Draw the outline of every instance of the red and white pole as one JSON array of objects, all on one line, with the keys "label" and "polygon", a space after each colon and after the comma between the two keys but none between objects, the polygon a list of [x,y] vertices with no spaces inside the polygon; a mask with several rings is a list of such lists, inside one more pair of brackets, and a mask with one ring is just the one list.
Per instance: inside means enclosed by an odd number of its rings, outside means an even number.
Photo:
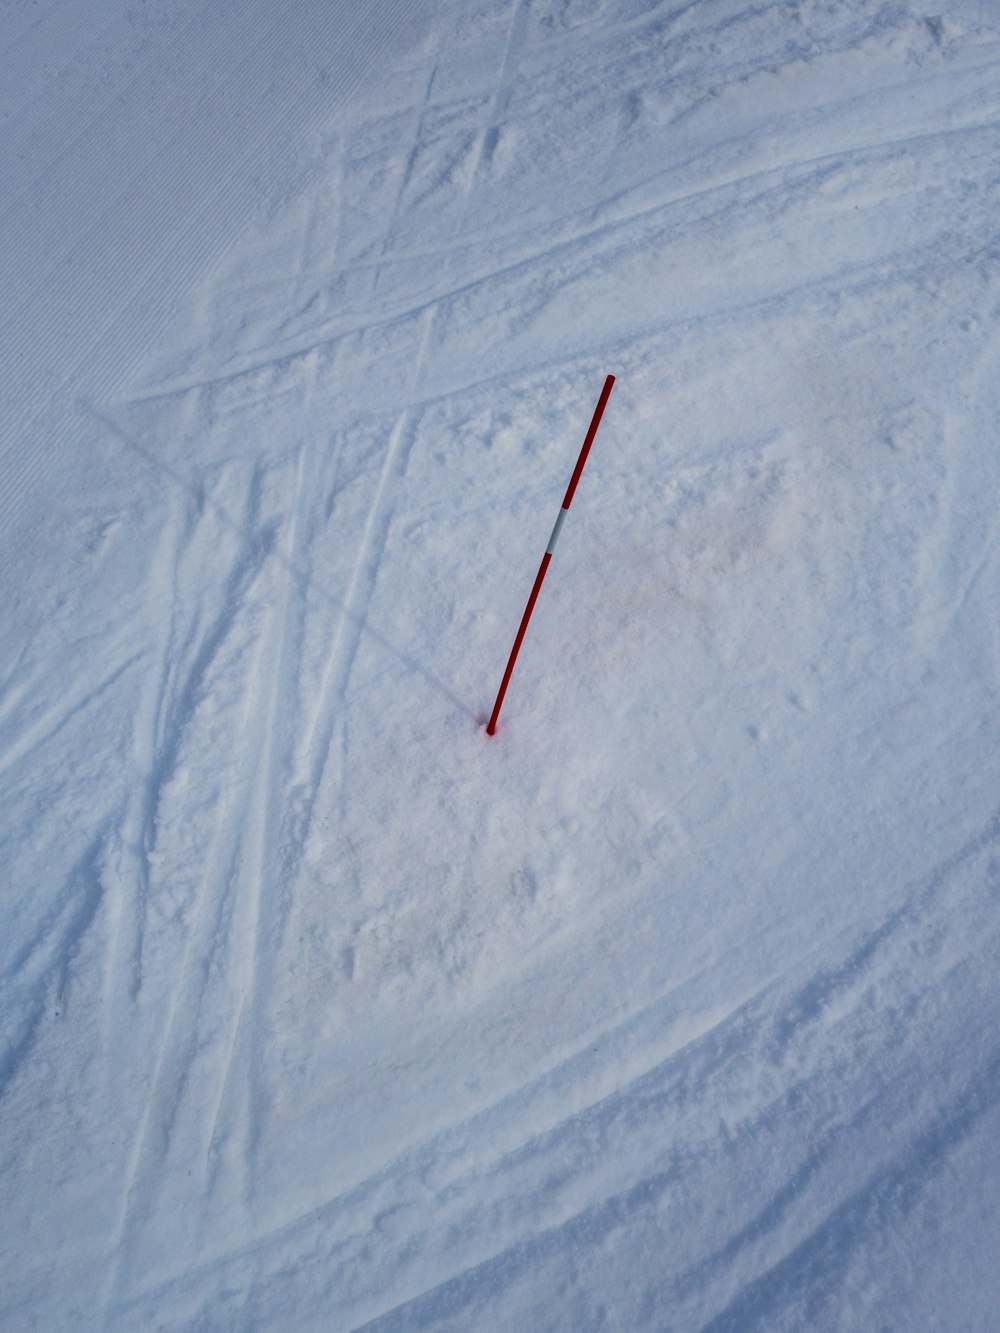
[{"label": "red and white pole", "polygon": [[606,379],[556,521],[540,565],[517,632],[486,731],[488,735],[494,736],[497,722],[504,698],[525,633],[546,574],[566,515],[573,498],[616,377],[609,374]]}]

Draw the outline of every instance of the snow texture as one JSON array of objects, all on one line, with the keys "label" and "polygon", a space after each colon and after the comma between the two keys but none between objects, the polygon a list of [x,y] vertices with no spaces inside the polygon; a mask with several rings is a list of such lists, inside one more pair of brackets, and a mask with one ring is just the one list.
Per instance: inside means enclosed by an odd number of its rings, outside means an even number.
[{"label": "snow texture", "polygon": [[[1000,1317],[1000,708],[1000,6],[970,0],[927,14],[916,0],[364,0],[212,0],[1,0],[0,5],[0,572],[3,600],[0,652],[0,1324],[10,1330],[996,1330]],[[496,738],[481,726],[605,374],[618,379],[514,675]]]}]

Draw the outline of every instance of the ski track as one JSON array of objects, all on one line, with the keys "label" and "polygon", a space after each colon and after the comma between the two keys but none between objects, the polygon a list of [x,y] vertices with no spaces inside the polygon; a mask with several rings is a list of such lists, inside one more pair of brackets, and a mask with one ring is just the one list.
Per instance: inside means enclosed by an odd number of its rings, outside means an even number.
[{"label": "ski track", "polygon": [[0,777],[33,751],[56,737],[69,723],[92,707],[144,656],[142,650],[131,654],[95,682],[90,681],[69,701],[63,700],[56,706],[43,708],[40,715],[0,752]]},{"label": "ski track", "polygon": [[[280,830],[280,794],[275,788],[279,763],[288,761],[275,740],[278,701],[288,693],[292,669],[285,665],[283,647],[289,636],[285,610],[271,616],[282,627],[274,648],[265,651],[258,670],[272,681],[269,696],[247,709],[262,737],[243,767],[257,774],[254,792],[243,797],[240,820],[217,834],[218,857],[229,865],[230,892],[249,899],[240,929],[230,925],[235,962],[229,964],[240,997],[222,1043],[221,1075],[204,1151],[212,1185],[217,1183],[223,1145],[219,1136],[242,1136],[234,1156],[243,1174],[240,1190],[246,1210],[252,1208],[251,1185],[255,1155],[254,1106],[261,1102],[261,1076],[254,1053],[260,1039],[261,1007],[266,1001],[268,960],[280,941],[280,910],[275,917],[274,898],[281,890],[275,880],[292,876],[300,839],[274,857]],[[336,628],[329,660],[331,668],[320,697],[327,702],[319,747],[315,744],[309,810],[317,794],[336,719],[342,709],[352,666],[400,485],[415,432],[403,413],[393,428]],[[223,600],[231,613],[219,621],[195,660],[179,712],[164,729],[174,740],[172,749],[160,757],[145,820],[148,838],[157,803],[155,794],[170,775],[196,692],[245,597],[246,588],[232,588]],[[113,1248],[117,1258],[105,1297],[106,1320],[121,1297],[127,1277],[122,1262],[131,1227],[132,1199],[163,1164],[143,1166],[150,1129],[164,1122],[164,1113],[149,1112],[143,1120],[127,1173],[119,1231]],[[191,1049],[201,998],[184,1017],[176,1006],[170,1011],[157,1060],[154,1089],[163,1082],[166,1070],[184,1066],[179,1058],[168,1059],[169,1048]],[[191,933],[182,973],[187,977],[216,938],[221,918],[202,909]],[[304,463],[300,463],[287,561],[294,570]],[[256,833],[246,858],[236,850],[244,811]],[[413,373],[415,382],[425,359],[431,316],[422,322]],[[236,1098],[235,1125],[227,1123],[226,1102]],[[169,1109],[168,1127],[179,1113],[176,1101]],[[290,573],[285,575],[286,596],[295,581]],[[164,1095],[155,1091],[149,1103],[154,1106]]]},{"label": "ski track", "polygon": [[[279,774],[290,764],[292,742],[282,718],[282,705],[287,715],[301,667],[293,649],[301,640],[305,603],[290,569],[281,574],[284,589],[279,609],[273,615],[274,631],[269,642],[266,669],[271,681],[262,722],[262,740],[250,812],[252,830],[240,882],[248,887],[247,942],[238,965],[239,1003],[231,1030],[224,1040],[223,1074],[207,1140],[206,1159],[218,1158],[220,1120],[227,1091],[231,1089],[240,1033],[252,1054],[263,1043],[262,1010],[270,994],[270,960],[280,947],[284,910],[280,900],[288,891],[285,875],[286,849],[278,846],[282,821],[283,792]],[[242,1192],[248,1208],[251,1204],[257,1143],[254,1128],[254,1108],[263,1102],[263,1077],[253,1054],[240,1078],[242,1123],[250,1128],[237,1156],[246,1174]],[[287,545],[289,559],[294,569],[300,537],[305,496],[311,479],[310,453],[304,445],[299,456]]]},{"label": "ski track", "polygon": [[[134,777],[109,861],[111,925],[104,991],[104,1046],[110,1078],[113,1068],[112,1051],[123,1048],[129,1036],[126,1020],[141,991],[145,920],[150,897],[150,853],[156,842],[156,815],[164,777],[172,770],[178,734],[169,731],[183,719],[171,695],[176,679],[178,585],[177,574],[183,547],[190,541],[197,515],[175,513],[162,527],[147,579],[152,605],[168,594],[172,613],[160,623],[159,632],[151,625],[151,637],[160,639],[154,662],[150,663],[132,724],[131,757]],[[189,676],[186,693],[192,698],[194,678]]]},{"label": "ski track", "polygon": [[[305,845],[338,723],[343,719],[351,673],[365,623],[366,611],[372,596],[418,426],[407,409],[397,417],[387,443],[382,466],[361,535],[353,568],[336,623],[319,690],[320,703],[314,716],[306,746],[308,756],[305,780],[299,785],[296,840],[300,848]],[[414,363],[414,386],[419,381],[434,311],[427,312]]]},{"label": "ski track", "polygon": [[371,282],[368,297],[373,300],[377,297],[380,279],[392,241],[392,237],[402,204],[414,170],[418,153],[421,147],[425,120],[431,101],[432,92],[438,69],[438,60],[435,59],[429,70],[423,96],[414,114],[410,150],[404,159],[399,183],[395,193],[388,224],[383,234],[378,256],[371,266]]},{"label": "ski track", "polygon": [[[104,927],[98,1045],[109,1098],[123,1057],[146,1088],[131,1116],[97,1312],[101,1327],[230,1326],[235,1291],[252,1300],[257,1323],[381,1329],[487,1327],[492,1309],[538,1315],[526,1291],[575,1292],[552,1326],[590,1326],[611,1254],[644,1282],[600,1315],[609,1327],[654,1327],[658,1310],[684,1326],[723,1329],[799,1327],[832,1308],[863,1245],[917,1209],[960,1147],[1000,1105],[1000,1051],[987,1033],[929,1069],[922,1042],[941,1048],[976,1024],[985,959],[994,948],[998,814],[920,883],[900,883],[779,968],[728,978],[726,957],[711,958],[553,1053],[548,1063],[403,1141],[330,1193],[335,1171],[318,1170],[324,1200],[301,1210],[266,1197],[275,994],[309,840],[322,810],[347,828],[351,709],[366,640],[392,655],[470,717],[472,710],[372,616],[431,408],[523,374],[552,378],[603,352],[642,356],[643,340],[742,325],[753,333],[776,310],[793,315],[830,289],[844,302],[910,285],[927,271],[984,261],[992,241],[979,230],[943,238],[938,219],[847,261],[833,246],[785,273],[766,266],[773,217],[798,216],[806,236],[828,188],[858,201],[899,162],[939,187],[959,146],[984,159],[1000,128],[989,84],[1000,63],[963,56],[961,69],[935,69],[934,124],[915,127],[891,83],[822,107],[832,130],[761,122],[749,156],[729,166],[731,142],[715,138],[646,175],[625,164],[601,196],[573,205],[543,229],[501,216],[494,231],[467,230],[503,131],[532,113],[518,99],[574,52],[581,82],[610,39],[595,10],[550,44],[533,0],[510,0],[482,97],[441,89],[462,6],[450,6],[423,51],[417,100],[405,105],[384,224],[358,262],[345,208],[350,120],[326,142],[334,210],[307,198],[261,277],[250,238],[233,250],[256,275],[196,330],[194,368],[143,383],[131,309],[164,286],[182,249],[202,278],[221,243],[220,218],[265,196],[239,183],[283,141],[284,119],[238,150],[221,185],[207,153],[184,184],[198,203],[177,227],[159,218],[143,238],[154,258],[115,283],[113,254],[80,279],[81,322],[53,374],[45,361],[64,300],[57,277],[84,264],[97,235],[212,123],[202,104],[186,105],[155,153],[60,247],[58,199],[65,168],[113,116],[110,93],[4,202],[3,220],[38,198],[46,262],[28,271],[9,253],[10,292],[0,334],[21,330],[31,393],[16,393],[18,370],[0,371],[12,437],[26,442],[0,469],[0,538],[13,532],[83,418],[169,480],[133,625],[82,678],[78,689],[22,719],[37,682],[11,668],[0,704],[0,774],[6,781],[142,669],[124,755],[129,782],[4,970],[10,1018],[0,1059],[0,1100],[26,1066],[93,927]],[[962,488],[977,484],[951,470],[940,483],[938,525],[920,557],[942,568],[916,628],[924,652],[937,649],[965,612],[989,605],[1000,525],[971,554],[962,547]],[[680,290],[667,309],[601,307],[607,272],[637,299],[646,279],[634,256],[662,256],[699,228],[740,240],[750,256],[745,282]],[[615,42],[672,36],[677,62],[715,41],[739,56],[737,30],[781,12],[773,2],[732,12],[713,2],[654,7],[614,26]],[[287,17],[255,5],[242,57],[212,87],[213,106],[237,91],[278,40]],[[13,50],[42,51],[62,14],[79,14],[82,52],[98,49],[114,18],[94,30],[68,1],[15,32]],[[440,178],[426,186],[419,167],[447,97],[472,100],[451,130]],[[480,370],[450,357],[463,332],[492,317],[506,346]],[[201,775],[226,732],[215,804],[189,808],[185,774]],[[375,410],[351,384],[366,354],[388,366]],[[706,1228],[695,1200],[720,1172],[732,1211]],[[674,1239],[670,1264],[644,1268],[629,1251],[629,1237]],[[721,93],[775,74],[749,56],[722,67]],[[375,69],[375,45],[327,90],[333,107]],[[413,245],[406,225],[438,201],[444,238]],[[324,292],[361,273],[363,298],[330,317]],[[122,154],[138,154],[162,105],[120,130]],[[596,291],[593,319],[575,327],[561,291]],[[695,848],[700,820],[670,811],[656,824]],[[350,439],[359,420],[385,437],[374,467]],[[279,403],[299,433],[293,449],[266,438]],[[5,120],[30,141],[43,90]],[[342,551],[343,589],[326,588],[320,546]],[[172,1255],[169,1225],[186,1208],[194,1243]],[[175,318],[169,301],[144,321],[144,347]],[[700,446],[673,458],[674,476],[714,461]],[[115,93],[125,99],[156,63],[155,46]],[[406,284],[410,260],[436,264],[425,292]],[[669,122],[679,141],[706,106],[698,99]],[[778,434],[724,448],[756,459]],[[386,42],[414,22],[414,2],[388,22]],[[170,437],[199,442],[175,467]],[[207,76],[217,55],[208,40],[196,45]],[[592,156],[611,163],[619,144],[602,142]],[[345,519],[351,487],[363,487],[363,503]],[[618,887],[622,919],[637,889]],[[220,7],[212,21],[223,35],[232,16]],[[773,144],[807,149],[771,159]],[[242,309],[249,332],[225,323]]]},{"label": "ski track", "polygon": [[[212,1256],[194,1269],[137,1293],[130,1308],[137,1317],[177,1286],[189,1301],[199,1287],[204,1293],[203,1317],[211,1318],[211,1292],[225,1286],[225,1266],[255,1254],[263,1293],[270,1282],[280,1292],[283,1267],[306,1249],[339,1297],[343,1327],[409,1327],[449,1317],[446,1327],[470,1326],[476,1291],[494,1292],[495,1279],[588,1245],[675,1194],[681,1169],[725,1152],[738,1123],[748,1117],[778,1127],[781,1111],[826,1088],[825,1130],[818,1144],[804,1141],[802,1164],[789,1163],[787,1180],[770,1183],[771,1193],[718,1250],[674,1270],[660,1308],[683,1309],[685,1299],[752,1254],[760,1272],[743,1290],[738,1307],[745,1314],[762,1303],[761,1289],[786,1299],[789,1291],[771,1276],[784,1266],[802,1274],[799,1251],[781,1254],[783,1228],[812,1189],[827,1195],[823,1221],[802,1244],[806,1254],[833,1233],[852,1235],[844,1216],[899,1201],[900,1185],[916,1199],[927,1187],[926,1169],[941,1170],[943,1157],[1000,1099],[1000,1056],[952,1077],[958,1088],[928,1109],[891,1085],[846,1120],[828,1073],[857,1040],[866,1063],[903,1061],[919,1081],[919,1038],[908,1034],[902,1010],[887,1032],[874,1036],[869,1015],[873,1002],[891,1013],[893,987],[910,996],[908,1012],[927,1011],[940,978],[956,973],[951,934],[962,950],[961,906],[985,925],[991,910],[981,887],[968,888],[969,875],[1000,843],[998,816],[935,872],[915,897],[860,938],[836,963],[814,970],[815,960],[830,953],[822,945],[716,1018],[701,1033],[623,1079],[600,1067],[619,1058],[614,1028],[590,1038],[588,1049],[465,1121],[457,1122],[342,1195],[255,1238],[248,1246]],[[909,1127],[903,1151],[886,1151],[876,1173],[856,1181],[856,1164],[838,1180],[840,1145],[860,1130],[890,1145],[892,1123]],[[663,997],[627,1023],[645,1030],[645,1045],[662,1026]],[[915,955],[933,966],[918,998],[908,990]],[[435,1271],[438,1280],[407,1291],[408,1273]],[[558,1178],[581,1203],[567,1207],[550,1183]],[[395,1286],[400,1298],[379,1308],[382,1282]],[[616,1178],[618,1160],[632,1164],[638,1180]],[[370,1273],[367,1295],[357,1289],[358,1273]],[[422,1228],[426,1209],[437,1217],[433,1232]],[[536,1171],[543,1170],[550,1187],[540,1195]],[[561,1108],[546,1127],[541,1108]],[[379,1261],[380,1236],[394,1242]],[[402,1267],[390,1274],[383,1267],[404,1257]],[[592,1099],[595,1082],[612,1090]],[[634,1151],[615,1151],[623,1135]],[[644,1145],[636,1166],[635,1143]]]},{"label": "ski track", "polygon": [[[393,427],[356,556],[341,614],[337,619],[320,696],[323,703],[313,723],[308,750],[313,756],[309,768],[306,828],[323,782],[323,776],[337,726],[341,722],[355,655],[374,587],[416,429],[403,410]],[[614,236],[614,245],[621,244],[620,226],[657,217],[664,209],[713,196],[718,191],[751,183],[786,184],[790,168],[803,173],[805,183],[822,178],[817,169],[868,154],[943,137],[935,134],[876,140],[809,159],[785,162],[763,173],[750,173],[662,202],[600,227],[595,234]],[[426,304],[389,317],[390,322],[423,316],[423,331],[409,395],[413,401],[438,305],[485,282],[507,277],[552,255],[544,253],[510,267],[485,273],[458,287],[450,288]],[[311,343],[279,358],[271,357],[216,381],[197,381],[142,397],[157,397],[176,392],[185,394],[287,362],[289,357],[310,353],[325,344]],[[482,162],[483,144],[500,103],[520,8],[515,4],[507,33],[506,45],[486,124],[482,127],[477,167]],[[434,76],[432,68],[416,118],[415,137],[397,194],[391,218],[397,217],[419,145],[420,131],[429,103]],[[393,226],[390,222],[380,261],[372,267],[374,293]],[[592,236],[583,233],[560,244],[573,250]],[[350,328],[343,338],[377,326],[371,323]],[[990,122],[948,132],[958,134],[972,128],[995,129]],[[808,290],[829,280],[825,274],[803,290]],[[737,202],[745,206],[745,194]]]},{"label": "ski track", "polygon": [[[555,260],[575,260],[582,269],[604,262],[627,242],[629,248],[642,249],[657,239],[665,216],[678,207],[710,200],[744,186],[755,186],[755,192],[724,200],[714,219],[722,220],[771,194],[785,196],[790,182],[788,172],[798,173],[794,183],[807,187],[821,185],[827,169],[863,162],[868,154],[894,153],[917,145],[967,137],[971,133],[1000,131],[1000,121],[973,122],[958,129],[877,140],[852,148],[789,161],[767,169],[730,177],[635,210],[621,217],[587,228],[499,268],[489,268],[439,292],[427,300],[369,320],[359,322],[259,358],[217,376],[157,388],[134,395],[127,402],[147,402],[225,386],[272,369],[286,370],[298,361],[373,331],[385,332],[469,296],[509,283],[514,279],[530,279],[540,269],[551,268]],[[737,309],[777,300],[783,296],[822,287],[850,273],[839,269],[817,273],[809,282],[772,290]],[[714,311],[708,308],[684,313],[685,322],[713,317]],[[655,327],[660,331],[677,326],[678,317],[659,317]],[[899,256],[883,254],[872,264],[882,267]],[[461,393],[473,386],[465,382],[446,391]],[[623,228],[640,227],[639,234],[623,237]],[[445,395],[419,399],[422,406]],[[713,214],[684,220],[704,222]],[[874,161],[872,166],[882,168],[883,161]],[[565,357],[567,349],[561,348],[557,354]],[[858,266],[859,272],[874,265]]]},{"label": "ski track", "polygon": [[[398,497],[419,423],[403,410],[392,428],[327,659],[327,671],[320,690],[321,705],[306,748],[311,757],[305,810],[294,823],[296,837],[283,854],[273,857],[279,834],[280,795],[275,789],[279,754],[275,738],[277,701],[287,694],[290,676],[281,646],[289,639],[284,610],[271,618],[282,625],[276,663],[263,667],[273,654],[266,649],[259,670],[273,680],[270,696],[263,703],[262,738],[244,766],[259,775],[254,794],[245,796],[241,808],[257,831],[246,865],[231,845],[239,822],[217,833],[218,856],[229,864],[229,879],[246,885],[249,901],[242,933],[253,945],[229,946],[244,954],[244,962],[232,965],[239,974],[239,1000],[222,1043],[225,1053],[205,1149],[212,1171],[209,1182],[217,1186],[222,1134],[243,1137],[234,1154],[243,1174],[241,1191],[245,1208],[250,1210],[255,1158],[254,1107],[260,1104],[264,1090],[254,1051],[259,1047],[263,1005],[267,999],[266,964],[280,941],[280,911],[274,918],[275,877],[291,881],[320,788],[336,727],[342,722],[351,673]],[[190,1049],[201,1001],[170,1008],[155,1065],[154,1087],[127,1169],[119,1227],[112,1251],[116,1255],[105,1296],[105,1322],[121,1300],[128,1280],[124,1259],[132,1227],[133,1197],[148,1194],[151,1182],[164,1163],[147,1150],[151,1129],[166,1126],[167,1139],[179,1113],[178,1101],[169,1102],[164,1089],[168,1072],[185,1064],[171,1051]],[[196,659],[182,697],[186,703],[164,729],[179,748],[195,693],[229,627],[222,619]],[[190,934],[181,976],[187,977],[216,936],[222,918],[202,906]],[[430,306],[420,319],[410,393],[415,395],[430,341],[436,307]],[[152,841],[157,792],[173,770],[174,752],[161,755],[144,821],[147,841]],[[234,1124],[226,1123],[226,1101],[239,1098]],[[508,32],[498,91],[509,54],[516,11]],[[242,604],[244,588],[223,599],[234,610]],[[302,465],[292,512],[297,515],[302,503]],[[289,544],[289,560],[295,565],[297,517]],[[423,111],[417,117],[414,154],[420,138]],[[430,75],[423,105],[428,103],[434,75]],[[254,703],[248,713],[255,718],[262,706]],[[183,995],[187,988],[183,980],[175,994]]]},{"label": "ski track", "polygon": [[[341,614],[337,623],[320,692],[321,700],[331,701],[320,710],[314,722],[308,749],[310,753],[304,813],[300,820],[300,846],[305,844],[338,721],[342,720],[350,680],[367,608],[370,602],[419,425],[413,409],[403,409],[395,421],[388,443],[384,462],[364,529]],[[373,269],[372,298],[377,294],[379,276],[401,203],[414,168],[438,66],[435,59],[415,119],[414,135],[381,250],[380,260]],[[488,120],[480,134],[485,136],[500,107],[501,94],[520,39],[519,23],[524,0],[513,0],[496,83],[490,102]],[[406,398],[419,403],[421,379],[441,301],[438,297],[419,310],[420,331]],[[482,161],[482,141],[473,172],[463,193],[466,204]],[[464,204],[454,234],[460,235],[464,216]]]},{"label": "ski track", "polygon": [[[186,1074],[192,1063],[202,1002],[213,975],[206,965],[212,955],[226,901],[233,892],[232,875],[233,847],[252,801],[252,789],[244,782],[223,800],[203,881],[203,889],[186,934],[172,995],[167,1007],[153,1065],[152,1084],[126,1166],[117,1231],[111,1248],[113,1256],[104,1299],[104,1325],[128,1278],[126,1255],[140,1198],[155,1200],[172,1129],[185,1090]],[[175,706],[175,718],[165,732],[171,739],[167,752],[159,757],[157,773],[152,782],[143,821],[148,829],[154,829],[163,787],[170,778],[178,751],[187,739],[199,690],[243,609],[243,600],[260,574],[270,552],[270,540],[261,540],[239,555],[230,574],[222,614],[199,645]],[[257,727],[249,727],[243,745],[241,771],[256,774],[264,741]],[[247,713],[252,718],[257,710],[253,701],[266,687],[266,672],[256,669]],[[260,478],[251,478],[248,511],[252,527]],[[268,630],[263,629],[256,656],[256,667],[266,664]],[[215,885],[223,885],[221,893],[211,891]],[[190,984],[200,972],[200,983]],[[147,866],[143,879],[150,880]],[[141,958],[141,941],[136,946]]]},{"label": "ski track", "polygon": [[494,142],[499,129],[499,125],[508,108],[510,100],[508,80],[523,47],[528,0],[512,0],[503,50],[493,91],[478,130],[473,166],[464,195],[457,225],[445,258],[446,271],[461,236],[470,199],[476,179],[490,155],[490,144]]}]

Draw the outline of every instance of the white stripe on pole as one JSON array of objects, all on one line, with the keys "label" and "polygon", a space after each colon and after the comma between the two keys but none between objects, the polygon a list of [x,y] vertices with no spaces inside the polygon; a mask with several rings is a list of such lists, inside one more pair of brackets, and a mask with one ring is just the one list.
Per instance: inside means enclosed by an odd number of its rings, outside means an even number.
[{"label": "white stripe on pole", "polygon": [[551,534],[546,550],[548,554],[553,554],[560,533],[565,516],[568,511],[564,508],[560,508],[559,513]]}]

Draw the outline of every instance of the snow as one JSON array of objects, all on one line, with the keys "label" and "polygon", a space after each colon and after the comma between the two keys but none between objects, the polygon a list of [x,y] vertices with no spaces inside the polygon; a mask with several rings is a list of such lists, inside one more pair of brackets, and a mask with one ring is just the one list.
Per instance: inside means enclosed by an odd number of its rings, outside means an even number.
[{"label": "snow", "polygon": [[[2,310],[0,317],[0,864],[1,1323],[8,1329],[995,1329],[1000,1173],[1000,977],[1000,450],[1000,11],[973,0],[930,15],[911,2],[571,0],[147,3],[1,3]],[[606,373],[618,377],[492,739],[483,730],[527,593]]]}]

